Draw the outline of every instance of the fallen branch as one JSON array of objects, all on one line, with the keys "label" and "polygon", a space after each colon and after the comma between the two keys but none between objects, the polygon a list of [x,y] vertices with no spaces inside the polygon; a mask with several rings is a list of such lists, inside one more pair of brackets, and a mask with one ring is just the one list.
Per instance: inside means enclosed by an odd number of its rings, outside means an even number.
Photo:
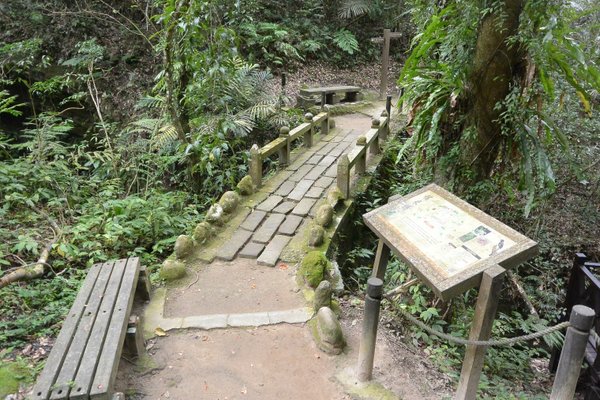
[{"label": "fallen branch", "polygon": [[507,275],[510,281],[517,291],[521,296],[528,308],[531,314],[539,318],[539,315],[537,311],[534,306],[529,299],[525,291],[515,275],[511,271],[507,271]]},{"label": "fallen branch", "polygon": [[31,280],[41,276],[45,273],[45,267],[49,265],[47,262],[51,251],[54,244],[58,242],[62,234],[62,231],[56,222],[48,215],[44,212],[33,207],[30,207],[36,212],[46,218],[52,227],[54,237],[45,247],[38,258],[37,262],[19,267],[11,272],[1,277],[0,278],[0,289],[14,282]]},{"label": "fallen branch", "polygon": [[410,280],[390,291],[384,294],[383,297],[390,299],[395,296],[403,292],[418,282],[418,278],[414,278]]}]

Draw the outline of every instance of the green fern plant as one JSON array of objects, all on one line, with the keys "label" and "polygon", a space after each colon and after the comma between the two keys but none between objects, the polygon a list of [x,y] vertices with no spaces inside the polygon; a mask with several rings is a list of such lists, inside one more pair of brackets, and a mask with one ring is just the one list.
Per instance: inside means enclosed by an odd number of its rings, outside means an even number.
[{"label": "green fern plant", "polygon": [[345,29],[340,29],[335,33],[333,37],[333,41],[340,49],[349,54],[352,55],[359,49],[359,45],[357,39],[353,33]]}]

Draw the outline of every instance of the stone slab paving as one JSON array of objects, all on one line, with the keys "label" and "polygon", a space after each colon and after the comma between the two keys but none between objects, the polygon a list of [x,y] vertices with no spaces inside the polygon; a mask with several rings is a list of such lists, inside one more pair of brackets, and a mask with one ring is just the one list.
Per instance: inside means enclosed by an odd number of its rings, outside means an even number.
[{"label": "stone slab paving", "polygon": [[312,206],[316,203],[316,199],[307,198],[303,198],[298,204],[292,211],[292,214],[303,217],[307,216]]},{"label": "stone slab paving", "polygon": [[282,202],[283,198],[283,197],[276,195],[272,195],[267,198],[267,199],[257,206],[257,210],[268,211],[266,212],[273,210],[278,204]]},{"label": "stone slab paving", "polygon": [[327,168],[326,166],[316,165],[304,178],[304,179],[309,180],[314,180],[318,179]]},{"label": "stone slab paving", "polygon": [[238,229],[232,236],[218,251],[215,258],[228,261],[233,260],[238,252],[250,238],[253,234],[252,232],[242,229]]},{"label": "stone slab paving", "polygon": [[311,188],[315,181],[313,180],[312,180],[305,179],[299,182],[298,182],[294,189],[291,192],[287,197],[288,200],[299,201],[301,201],[308,190]]},{"label": "stone slab paving", "polygon": [[285,220],[280,226],[278,231],[280,234],[289,235],[289,236],[294,235],[298,227],[304,219],[300,216],[292,215],[288,215]]},{"label": "stone slab paving", "polygon": [[248,242],[240,252],[238,256],[242,258],[247,258],[256,259],[261,253],[264,250],[265,246],[264,244],[253,242]]},{"label": "stone slab paving", "polygon": [[286,200],[278,205],[273,211],[276,213],[287,214],[296,206],[296,203],[292,201]]},{"label": "stone slab paving", "polygon": [[291,237],[284,235],[276,235],[268,244],[262,254],[258,257],[257,261],[258,265],[275,266],[278,260],[281,253],[285,247],[291,239]]},{"label": "stone slab paving", "polygon": [[313,167],[314,166],[309,164],[305,164],[301,166],[290,176],[289,181],[299,182]]},{"label": "stone slab paving", "polygon": [[324,156],[316,154],[314,155],[306,161],[306,164],[318,164]]},{"label": "stone slab paving", "polygon": [[240,227],[246,230],[250,231],[254,231],[260,224],[264,219],[267,214],[267,212],[259,210],[255,210],[249,214],[245,221],[242,223]]},{"label": "stone slab paving", "polygon": [[293,190],[295,186],[295,182],[291,181],[285,181],[284,183],[280,185],[278,189],[275,192],[275,194],[281,196],[285,197],[286,196]]},{"label": "stone slab paving", "polygon": [[315,183],[314,187],[327,188],[331,186],[334,181],[334,178],[332,177],[322,176],[322,177],[318,179]]},{"label": "stone slab paving", "polygon": [[263,224],[252,236],[252,241],[259,243],[267,244],[275,234],[281,224],[285,218],[285,214],[270,214],[269,216]]}]

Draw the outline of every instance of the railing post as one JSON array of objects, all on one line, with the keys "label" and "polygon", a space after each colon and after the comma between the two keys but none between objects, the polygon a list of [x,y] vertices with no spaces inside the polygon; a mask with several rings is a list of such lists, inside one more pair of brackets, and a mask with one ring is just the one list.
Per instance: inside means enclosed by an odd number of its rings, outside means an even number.
[{"label": "railing post", "polygon": [[572,308],[569,321],[571,325],[567,330],[564,343],[559,362],[558,369],[556,373],[552,390],[549,400],[568,400],[573,399],[577,384],[583,359],[588,341],[589,333],[593,326],[595,318],[595,312],[591,308],[581,305],[576,305]]},{"label": "railing post", "polygon": [[350,196],[350,166],[349,159],[347,154],[343,154],[338,161],[337,166],[337,184],[338,188],[344,196],[344,199],[348,199]]},{"label": "railing post", "polygon": [[304,147],[308,148],[312,147],[313,143],[314,127],[313,118],[313,114],[309,113],[305,113],[305,123],[309,123],[310,124],[310,128],[304,133]]},{"label": "railing post", "polygon": [[322,119],[320,128],[321,130],[321,138],[329,133],[329,117],[330,119],[329,113],[328,111],[324,111],[327,112],[327,116],[326,117]]},{"label": "railing post", "polygon": [[391,107],[392,97],[391,95],[387,95],[386,102],[386,110],[389,116],[390,114],[391,116]]},{"label": "railing post", "polygon": [[289,165],[290,161],[291,145],[289,136],[290,128],[285,126],[280,128],[280,137],[286,139],[286,144],[279,149],[279,162],[281,166],[285,166]]},{"label": "railing post", "polygon": [[389,135],[390,131],[390,120],[389,116],[390,114],[385,110],[384,110],[381,115],[384,118],[386,118],[385,127],[384,125],[380,131],[380,135],[379,133],[380,139],[380,143],[383,147],[383,144],[387,139]]},{"label": "railing post", "polygon": [[374,356],[381,301],[383,293],[383,281],[375,277],[370,277],[367,283],[367,293],[365,299],[365,304],[363,326],[358,359],[357,377],[360,382],[371,381],[374,360]]},{"label": "railing post", "polygon": [[257,144],[254,144],[250,150],[250,175],[255,186],[258,187],[262,186],[262,159],[260,151]]},{"label": "railing post", "polygon": [[365,173],[366,171],[366,162],[367,154],[365,146],[366,146],[367,142],[366,138],[365,136],[360,136],[357,140],[356,142],[356,146],[360,146],[364,147],[357,159],[355,164],[355,168],[356,174],[361,175]]},{"label": "railing post", "polygon": [[377,134],[376,138],[372,142],[370,146],[369,150],[371,154],[375,155],[380,153],[379,139],[382,133],[382,130],[380,126],[380,119],[376,118],[373,118],[371,128],[373,129],[377,129]]}]

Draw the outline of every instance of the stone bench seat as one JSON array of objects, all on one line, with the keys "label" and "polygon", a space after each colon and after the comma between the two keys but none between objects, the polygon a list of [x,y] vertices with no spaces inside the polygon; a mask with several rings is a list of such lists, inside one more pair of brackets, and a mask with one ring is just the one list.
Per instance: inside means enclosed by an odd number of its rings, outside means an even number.
[{"label": "stone bench seat", "polygon": [[321,103],[333,105],[342,102],[355,102],[361,100],[361,88],[357,86],[330,86],[326,87],[320,87],[300,89],[300,92],[297,98],[298,106],[306,108],[317,104],[324,105]]}]

